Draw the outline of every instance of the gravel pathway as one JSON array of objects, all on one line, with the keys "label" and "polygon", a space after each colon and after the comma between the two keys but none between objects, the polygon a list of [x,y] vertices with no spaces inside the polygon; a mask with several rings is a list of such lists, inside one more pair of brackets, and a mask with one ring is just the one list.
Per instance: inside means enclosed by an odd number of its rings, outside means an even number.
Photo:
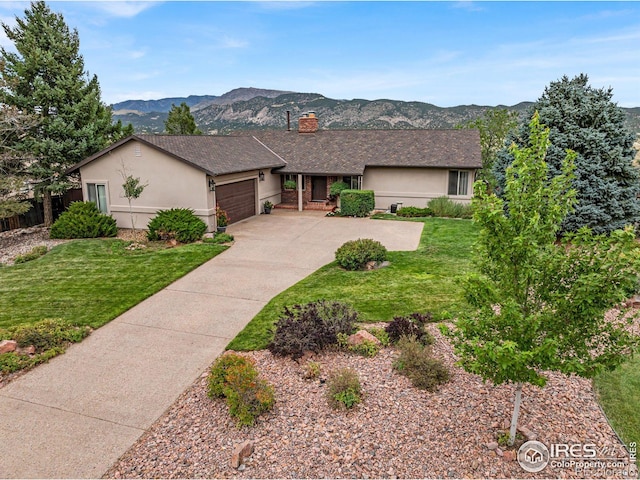
[{"label": "gravel pathway", "polygon": [[[406,378],[396,373],[391,366],[396,353],[388,347],[371,359],[343,353],[325,353],[314,358],[322,365],[323,374],[346,365],[357,370],[366,396],[363,403],[350,412],[337,412],[329,408],[324,397],[325,385],[318,380],[304,380],[300,364],[288,359],[274,358],[267,350],[243,354],[254,359],[261,375],[276,387],[275,409],[260,418],[255,427],[238,429],[228,415],[224,401],[209,399],[206,394],[206,377],[199,378],[106,474],[105,478],[443,478],[582,478],[594,475],[568,468],[548,468],[537,474],[524,472],[510,451],[490,451],[487,447],[510,422],[514,390],[512,386],[495,387],[453,365],[455,358],[450,345],[432,325],[431,329],[437,339],[433,352],[453,369],[453,379],[434,394],[414,389]],[[544,443],[595,443],[601,455],[621,457],[623,463],[628,464],[627,454],[599,408],[589,381],[551,373],[545,389],[528,386],[524,388],[520,424],[528,427]],[[255,451],[237,471],[230,463],[234,446],[246,440],[254,441]],[[600,471],[607,478],[628,478],[621,474]]]}]

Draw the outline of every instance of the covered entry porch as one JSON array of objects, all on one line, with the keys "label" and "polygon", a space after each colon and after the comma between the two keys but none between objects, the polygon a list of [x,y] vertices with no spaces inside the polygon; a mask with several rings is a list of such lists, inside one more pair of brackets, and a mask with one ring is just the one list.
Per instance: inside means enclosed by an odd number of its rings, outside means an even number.
[{"label": "covered entry porch", "polygon": [[315,210],[332,211],[336,209],[338,205],[338,199],[330,193],[332,184],[339,182],[344,182],[352,189],[362,189],[362,175],[340,175],[302,174],[281,174],[281,203],[275,206],[278,208],[304,210]]}]

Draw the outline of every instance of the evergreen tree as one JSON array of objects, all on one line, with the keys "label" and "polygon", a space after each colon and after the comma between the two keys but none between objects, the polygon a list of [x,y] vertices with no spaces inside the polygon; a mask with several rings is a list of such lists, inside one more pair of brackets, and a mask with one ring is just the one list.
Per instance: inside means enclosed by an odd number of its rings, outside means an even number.
[{"label": "evergreen tree", "polygon": [[[606,233],[640,221],[640,203],[637,197],[640,192],[639,172],[632,164],[635,153],[633,147],[634,136],[625,125],[625,114],[612,100],[612,89],[596,89],[589,86],[587,75],[582,74],[571,79],[565,76],[559,81],[550,83],[543,94],[531,108],[530,118],[534,111],[539,111],[540,122],[550,129],[550,145],[546,158],[551,176],[560,175],[562,162],[568,148],[577,153],[575,176],[572,185],[577,193],[577,202],[574,211],[567,216],[562,225],[563,231],[575,231],[584,226],[590,227],[594,233]],[[513,162],[513,156],[508,147],[513,143],[522,148],[529,143],[530,137],[527,123],[522,123],[516,132],[508,136],[505,146],[498,154],[494,170],[498,186],[497,191],[500,196],[504,192],[506,168]]]},{"label": "evergreen tree", "polygon": [[174,135],[201,135],[202,133],[197,127],[193,115],[191,114],[189,106],[183,101],[178,107],[173,103],[170,111],[169,111],[167,119],[165,122],[165,129],[166,133]]},{"label": "evergreen tree", "polygon": [[50,226],[52,222],[51,193],[62,193],[72,185],[64,172],[72,165],[104,148],[113,140],[122,136],[122,125],[112,125],[111,110],[101,101],[99,84],[96,76],[91,77],[84,71],[84,59],[79,53],[79,40],[77,30],[70,31],[61,14],[53,13],[44,1],[32,2],[24,17],[16,19],[17,24],[14,28],[2,23],[6,35],[14,43],[17,53],[0,48],[1,57],[0,74],[8,87],[0,91],[0,102],[15,107],[21,112],[38,115],[39,119],[38,125],[17,147],[33,156],[27,171],[38,195],[42,194],[44,201],[45,225]]},{"label": "evergreen tree", "polygon": [[5,105],[0,107],[0,219],[8,218],[25,213],[31,208],[31,204],[26,200],[25,186],[28,180],[26,173],[27,164],[30,159],[21,152],[17,151],[15,147],[31,128],[37,124],[37,119],[33,116],[26,115],[11,106]]}]

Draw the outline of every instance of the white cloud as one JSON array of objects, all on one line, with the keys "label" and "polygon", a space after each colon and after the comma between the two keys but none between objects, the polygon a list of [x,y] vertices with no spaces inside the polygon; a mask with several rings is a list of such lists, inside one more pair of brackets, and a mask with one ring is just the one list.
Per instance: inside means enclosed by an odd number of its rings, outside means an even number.
[{"label": "white cloud", "polygon": [[453,8],[465,10],[473,12],[478,11],[482,11],[485,9],[476,2],[468,0],[459,0],[461,1],[452,2],[452,6]]},{"label": "white cloud", "polygon": [[305,8],[310,7],[316,5],[316,2],[301,1],[295,0],[283,0],[279,1],[261,1],[256,3],[263,8],[269,10],[291,10]]},{"label": "white cloud", "polygon": [[225,35],[222,40],[220,45],[222,48],[229,49],[245,48],[245,47],[249,46],[249,42],[245,40],[241,40],[232,38]]},{"label": "white cloud", "polygon": [[155,1],[140,1],[118,0],[113,0],[105,2],[90,2],[89,5],[99,9],[111,16],[129,18],[137,16],[140,13],[160,3]]},{"label": "white cloud", "polygon": [[143,57],[147,54],[147,49],[141,49],[139,50],[133,50],[128,53],[129,58],[134,60],[139,59]]}]

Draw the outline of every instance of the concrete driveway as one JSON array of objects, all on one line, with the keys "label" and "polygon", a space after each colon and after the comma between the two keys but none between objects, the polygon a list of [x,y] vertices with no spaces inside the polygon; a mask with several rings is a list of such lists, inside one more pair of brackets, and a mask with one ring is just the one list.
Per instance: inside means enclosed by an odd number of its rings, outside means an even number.
[{"label": "concrete driveway", "polygon": [[96,331],[81,343],[73,346],[64,354],[24,375],[0,390],[0,478],[99,478],[207,368],[235,336],[271,298],[334,259],[334,252],[345,241],[360,238],[372,238],[380,241],[390,250],[413,250],[418,247],[422,223],[379,221],[365,219],[327,218],[321,213],[274,210],[271,215],[263,215],[229,227],[236,240],[234,246]]}]

